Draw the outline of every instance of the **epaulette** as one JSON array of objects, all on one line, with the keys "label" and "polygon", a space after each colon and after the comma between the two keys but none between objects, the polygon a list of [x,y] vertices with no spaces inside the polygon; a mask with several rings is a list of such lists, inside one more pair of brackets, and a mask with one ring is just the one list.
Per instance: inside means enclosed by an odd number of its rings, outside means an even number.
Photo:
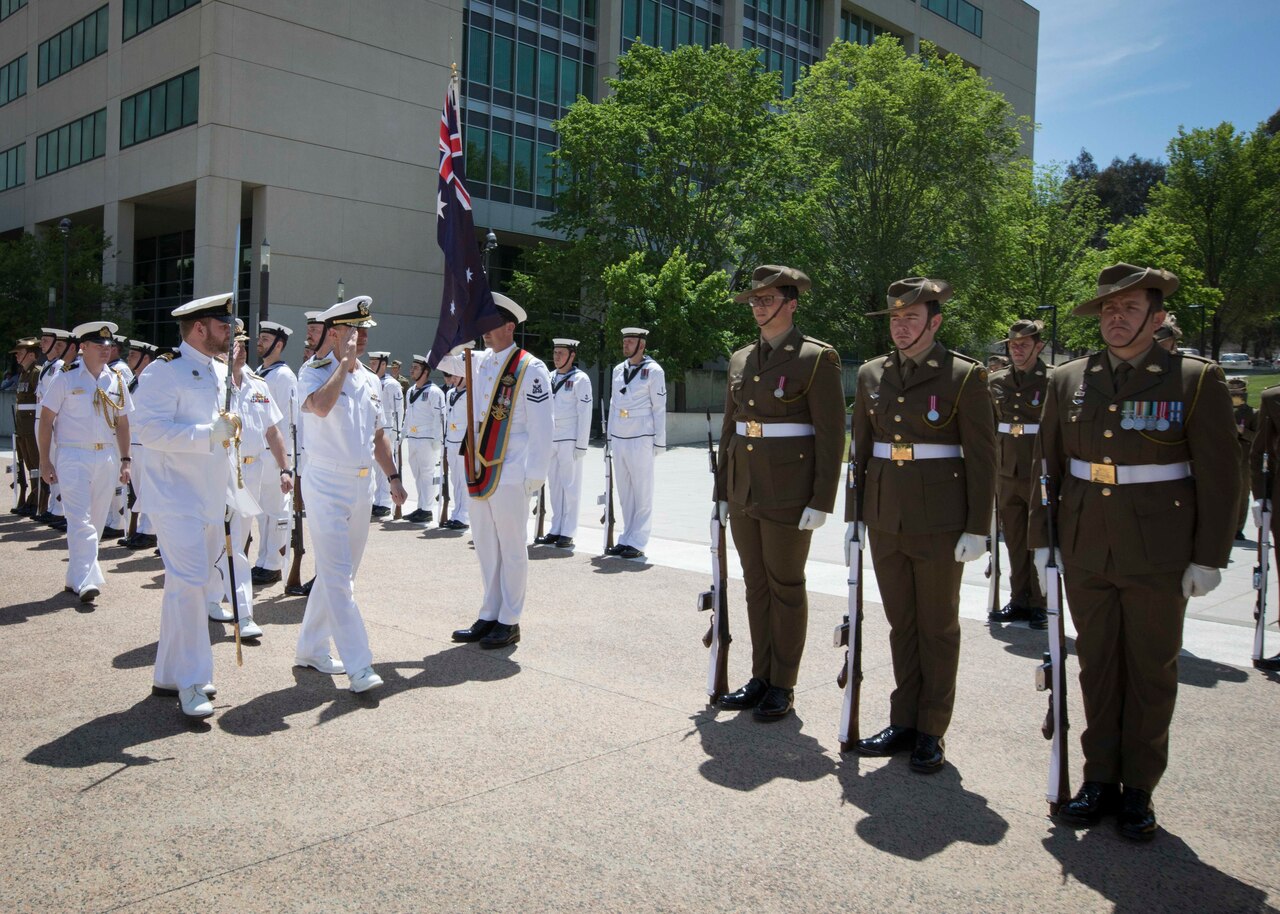
[{"label": "epaulette", "polygon": [[989,372],[989,380],[995,380],[999,378],[1003,378],[1006,374],[1012,370],[1012,365],[1008,366],[1005,366],[994,371]]},{"label": "epaulette", "polygon": [[80,363],[78,359],[64,365],[61,370],[64,372],[69,372],[79,367]]},{"label": "epaulette", "polygon": [[332,363],[331,359],[325,358],[327,359],[319,360],[313,359],[304,366],[318,369],[326,367]]},{"label": "epaulette", "polygon": [[181,352],[178,350],[171,350],[160,354],[155,357],[155,361],[170,362],[175,360],[181,357]]},{"label": "epaulette", "polygon": [[954,350],[948,350],[952,356],[960,360],[975,364],[983,364],[977,359],[973,358]]},{"label": "epaulette", "polygon": [[1218,364],[1215,360],[1202,356],[1194,355],[1186,353],[1175,352],[1170,355],[1180,357],[1185,360],[1196,361],[1209,364]]},{"label": "epaulette", "polygon": [[248,369],[246,366],[245,372],[252,378],[259,380],[265,380],[263,376],[258,374],[251,369]]}]

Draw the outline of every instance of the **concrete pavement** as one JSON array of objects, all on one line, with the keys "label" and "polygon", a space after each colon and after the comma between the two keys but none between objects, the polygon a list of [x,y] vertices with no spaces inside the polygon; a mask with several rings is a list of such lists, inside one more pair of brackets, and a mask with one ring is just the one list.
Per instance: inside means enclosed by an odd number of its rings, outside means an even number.
[{"label": "concrete pavement", "polygon": [[[600,449],[589,453],[577,552],[533,548],[523,642],[492,653],[450,643],[449,631],[473,620],[479,596],[478,566],[466,535],[384,522],[374,530],[356,586],[385,688],[360,698],[346,691],[346,680],[290,667],[304,601],[266,587],[254,613],[267,632],[237,668],[227,626],[213,624],[218,714],[204,725],[184,722],[173,699],[149,697],[163,572],[158,558],[109,546],[103,553],[108,585],[92,612],[61,592],[64,542],[50,531],[7,514],[0,517],[0,731],[5,749],[0,767],[0,906],[6,911],[1036,911],[1271,911],[1280,888],[1274,862],[1280,798],[1271,748],[1278,682],[1247,668],[1252,606],[1247,550],[1238,550],[1221,592],[1192,604],[1168,774],[1155,796],[1163,831],[1149,847],[1124,843],[1109,826],[1074,832],[1045,819],[1047,744],[1038,734],[1046,700],[1030,684],[1045,636],[1020,627],[988,630],[982,561],[967,568],[958,702],[943,773],[921,778],[894,760],[840,757],[835,736],[841,694],[832,682],[843,653],[830,648],[830,631],[845,610],[840,524],[834,519],[814,537],[810,637],[797,694],[797,716],[772,726],[704,707],[706,617],[692,608],[707,579],[709,495],[705,451],[678,447],[657,461],[659,507],[648,562],[598,559]],[[867,612],[862,732],[883,726],[892,679],[883,613],[873,603]],[[741,583],[731,582],[733,685],[750,673]],[[1072,783],[1079,780],[1080,697],[1073,691]]]}]

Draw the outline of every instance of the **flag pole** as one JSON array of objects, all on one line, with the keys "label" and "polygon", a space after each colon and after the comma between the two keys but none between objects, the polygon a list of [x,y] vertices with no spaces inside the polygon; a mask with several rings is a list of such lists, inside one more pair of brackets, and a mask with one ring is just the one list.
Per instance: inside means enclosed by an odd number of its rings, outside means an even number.
[{"label": "flag pole", "polygon": [[[466,439],[466,449],[470,457],[470,466],[465,474],[469,483],[478,476],[478,461],[476,452],[472,365],[472,349],[464,350],[466,409],[467,416]],[[462,137],[463,123],[460,94],[458,90],[460,81],[457,62],[453,61],[450,66],[450,90],[455,98],[458,131],[460,142]]]}]

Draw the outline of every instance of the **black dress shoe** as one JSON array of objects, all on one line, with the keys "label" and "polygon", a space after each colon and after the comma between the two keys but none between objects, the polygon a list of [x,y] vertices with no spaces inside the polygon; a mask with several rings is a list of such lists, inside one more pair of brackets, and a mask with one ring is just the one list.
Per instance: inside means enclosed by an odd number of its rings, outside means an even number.
[{"label": "black dress shoe", "polygon": [[619,557],[626,559],[644,558],[645,554],[633,546],[628,545],[623,547],[615,554]]},{"label": "black dress shoe", "polygon": [[427,512],[422,509],[416,509],[416,510],[403,517],[403,520],[413,523],[423,523],[429,520],[428,512]]},{"label": "black dress shoe", "polygon": [[33,519],[41,523],[47,524],[51,521],[56,519],[56,515],[52,514],[52,512],[46,510],[35,515]]},{"label": "black dress shoe", "polygon": [[282,578],[282,572],[279,570],[269,570],[262,568],[258,568],[251,571],[251,580],[254,585],[267,585],[279,582]]},{"label": "black dress shoe", "polygon": [[915,746],[911,755],[909,765],[911,770],[918,773],[927,774],[937,773],[945,766],[945,744],[942,737],[919,732],[916,739]]},{"label": "black dress shoe", "polygon": [[1047,630],[1048,626],[1047,612],[1045,608],[1032,607],[1029,611],[1028,628],[1035,630]]},{"label": "black dress shoe", "polygon": [[1265,671],[1280,671],[1280,653],[1272,657],[1253,661],[1253,665],[1257,669]]},{"label": "black dress shoe", "polygon": [[48,525],[50,528],[59,532],[65,532],[67,528],[67,522],[64,517],[58,517]]},{"label": "black dress shoe", "polygon": [[451,638],[455,642],[468,643],[477,642],[487,636],[496,624],[496,620],[489,620],[477,619],[470,627],[454,631]]},{"label": "black dress shoe", "polygon": [[450,519],[444,523],[445,528],[460,531],[468,529],[469,525],[456,519]]},{"label": "black dress shoe", "polygon": [[1060,807],[1055,815],[1056,819],[1069,824],[1083,826],[1092,826],[1098,824],[1104,815],[1115,813],[1120,809],[1121,792],[1119,785],[1094,781],[1085,781],[1074,798]]},{"label": "black dress shoe", "polygon": [[770,686],[762,699],[753,711],[753,716],[758,720],[769,722],[780,720],[792,712],[794,701],[794,690],[774,686]]},{"label": "black dress shoe", "polygon": [[371,516],[374,518],[381,518],[389,516],[392,512],[391,507],[380,505],[374,505],[371,511]]},{"label": "black dress shoe", "polygon": [[729,710],[747,710],[758,706],[769,689],[768,683],[757,677],[753,677],[742,687],[736,691],[723,696],[719,700],[719,707]]},{"label": "black dress shoe", "polygon": [[123,529],[110,526],[104,526],[101,539],[115,539],[123,536],[125,532]]},{"label": "black dress shoe", "polygon": [[1119,829],[1122,836],[1137,841],[1150,841],[1156,836],[1157,824],[1150,792],[1141,789],[1124,787],[1122,798],[1122,806],[1119,818]]},{"label": "black dress shoe", "polygon": [[137,550],[149,548],[155,548],[158,542],[155,534],[136,533],[131,537],[127,537],[119,543],[131,550]]},{"label": "black dress shoe", "polygon": [[536,545],[553,545],[559,540],[557,535],[546,534],[548,535],[536,536],[532,542]]},{"label": "black dress shoe", "polygon": [[620,544],[616,544],[613,546],[607,547],[604,552],[605,555],[613,556],[617,556],[625,547]]},{"label": "black dress shoe", "polygon": [[863,755],[880,757],[887,756],[913,748],[916,742],[917,732],[914,728],[905,727],[891,724],[883,730],[871,737],[859,740],[854,750]]},{"label": "black dress shoe", "polygon": [[574,546],[574,542],[573,538],[565,536],[557,536],[554,545],[560,548],[570,548]]},{"label": "black dress shoe", "polygon": [[996,623],[1007,623],[1027,620],[1030,616],[1030,610],[1011,601],[1002,608],[988,613],[988,621]]},{"label": "black dress shoe", "polygon": [[520,639],[520,629],[519,624],[509,625],[499,622],[494,622],[489,632],[479,641],[479,646],[484,649],[493,649],[517,643]]}]

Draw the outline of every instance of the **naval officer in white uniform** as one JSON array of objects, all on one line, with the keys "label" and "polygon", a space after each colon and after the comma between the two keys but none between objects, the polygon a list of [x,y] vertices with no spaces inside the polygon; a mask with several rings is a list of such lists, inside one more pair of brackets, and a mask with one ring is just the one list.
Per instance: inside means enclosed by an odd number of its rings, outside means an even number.
[{"label": "naval officer in white uniform", "polygon": [[666,450],[666,392],[665,375],[660,365],[645,353],[649,331],[643,328],[629,327],[621,330],[624,361],[613,368],[608,430],[624,530],[608,554],[626,558],[642,557],[651,533],[653,500],[654,458]]},{"label": "naval officer in white uniform", "polygon": [[582,468],[588,445],[594,399],[591,382],[587,374],[576,366],[578,339],[556,338],[553,342],[553,360],[556,370],[551,379],[554,420],[553,447],[547,482],[552,518],[548,533],[540,538],[535,538],[535,543],[567,548],[572,546],[577,527],[582,483]]},{"label": "naval officer in white uniform", "polygon": [[[256,343],[260,364],[258,374],[266,383],[272,400],[282,416],[276,427],[282,436],[286,454],[286,465],[292,473],[294,466],[293,441],[295,427],[298,421],[297,376],[284,359],[284,351],[292,332],[288,326],[271,321],[262,321],[259,325],[259,336]],[[260,586],[281,581],[283,564],[289,541],[292,507],[291,500],[283,494],[272,474],[264,472],[261,490],[255,494],[263,511],[258,520],[258,544],[257,559],[251,571],[253,585]]]}]

